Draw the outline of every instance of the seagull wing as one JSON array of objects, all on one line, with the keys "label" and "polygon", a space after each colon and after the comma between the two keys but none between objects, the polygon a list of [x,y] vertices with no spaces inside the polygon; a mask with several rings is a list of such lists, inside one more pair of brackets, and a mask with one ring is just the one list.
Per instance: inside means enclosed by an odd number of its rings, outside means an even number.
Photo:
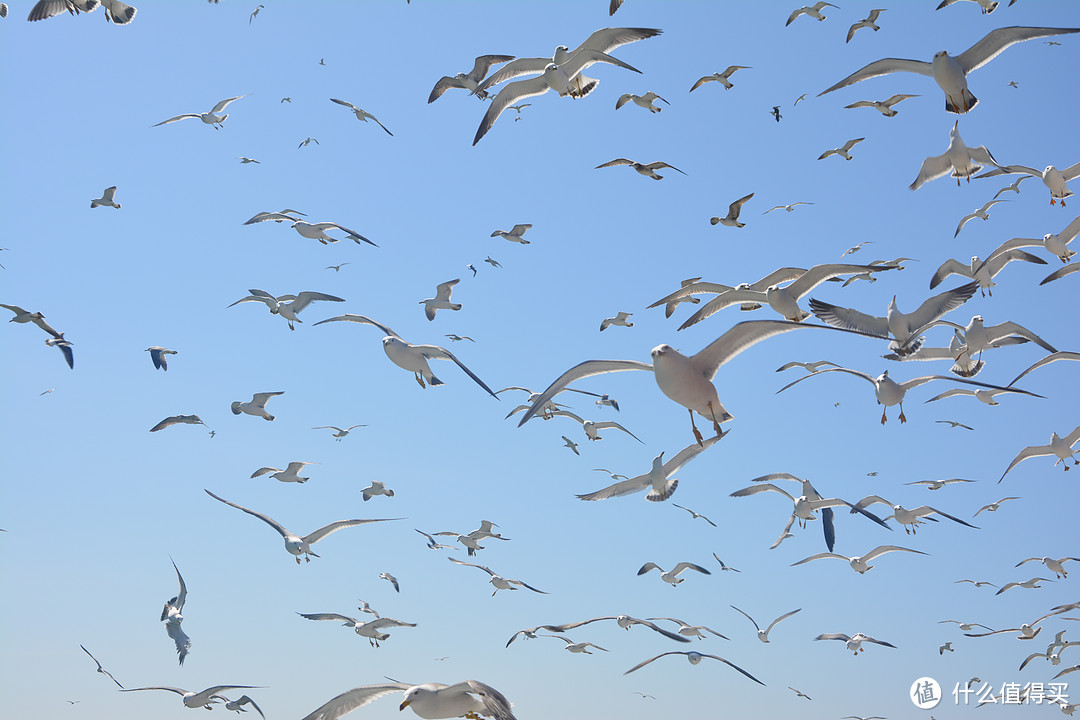
[{"label": "seagull wing", "polygon": [[478,128],[472,144],[475,145],[491,128],[500,115],[510,106],[524,99],[546,93],[550,88],[545,78],[542,76],[512,83],[503,88],[495,97],[485,114]]},{"label": "seagull wing", "polygon": [[340,321],[345,321],[371,325],[376,327],[385,333],[386,335],[401,338],[398,334],[388,327],[365,316],[353,314],[345,314],[317,322],[313,325],[318,325],[329,322]]},{"label": "seagull wing", "polygon": [[423,353],[426,358],[449,360],[453,362],[460,368],[472,379],[493,397],[498,398],[492,390],[476,375],[470,370],[452,353],[448,350],[440,346],[430,345],[414,345],[413,349],[418,350]]},{"label": "seagull wing", "polygon": [[762,320],[760,321],[746,321],[736,325],[691,358],[694,367],[702,373],[707,380],[712,380],[720,366],[735,357],[743,351],[763,340],[799,328],[824,327],[779,320]]},{"label": "seagull wing", "polygon": [[791,494],[781,488],[770,483],[764,483],[746,487],[730,494],[731,497],[745,497],[764,492],[776,492],[782,494],[794,503],[795,499]]},{"label": "seagull wing", "polygon": [[811,298],[809,302],[810,308],[821,321],[831,326],[876,335],[880,337],[887,337],[889,333],[887,318],[868,315],[853,309],[840,307],[819,301]]},{"label": "seagull wing", "polygon": [[789,612],[782,615],[775,619],[768,627],[765,632],[767,636],[777,624],[787,618],[801,611],[801,608]]},{"label": "seagull wing", "polygon": [[746,617],[754,626],[757,631],[760,632],[760,628],[754,619],[745,612],[733,605],[731,607]]},{"label": "seagull wing", "polygon": [[213,498],[223,503],[233,507],[260,519],[276,530],[283,538],[287,538],[289,532],[280,523],[261,513],[244,507],[226,500],[214,494],[208,490],[203,490]]},{"label": "seagull wing", "polygon": [[194,118],[199,118],[202,116],[199,114],[182,114],[166,120],[156,124],[150,127],[155,127],[171,123],[185,119]]},{"label": "seagull wing", "polygon": [[212,113],[216,113],[221,111],[232,102],[246,96],[244,95],[226,99],[221,101],[214,105],[210,112]]},{"label": "seagull wing", "polygon": [[1080,29],[1069,28],[1022,27],[1015,26],[996,29],[990,32],[973,46],[955,58],[965,73],[969,73],[983,66],[1013,44],[1032,39],[1043,37],[1080,32]]},{"label": "seagull wing", "polygon": [[385,683],[356,687],[333,698],[306,716],[301,720],[335,720],[362,706],[366,705],[383,696],[393,692],[406,690],[413,686],[403,683]]},{"label": "seagull wing", "polygon": [[[816,559],[829,558],[841,559],[847,561],[851,560],[846,556],[829,552],[815,554],[804,559],[792,564],[792,566],[803,564]],[[839,639],[837,638],[823,638],[826,639]],[[818,639],[823,639],[820,636]],[[845,635],[845,640],[847,639]]]},{"label": "seagull wing", "polygon": [[839,367],[837,368],[829,368],[821,370],[816,373],[811,373],[800,378],[790,383],[779,390],[777,394],[793,386],[806,379],[831,372],[844,372],[864,379],[876,386],[876,380],[864,372]]},{"label": "seagull wing", "polygon": [[291,303],[293,312],[298,313],[307,307],[311,302],[318,301],[325,301],[344,302],[345,300],[339,297],[323,293],[311,291],[303,291],[298,294],[295,300]]},{"label": "seagull wing", "polygon": [[635,439],[643,443],[638,437],[617,422],[611,421],[604,421],[593,423],[593,426],[597,429],[613,428],[621,430]]},{"label": "seagull wing", "polygon": [[355,519],[338,521],[325,526],[301,538],[306,543],[313,544],[327,536],[341,529],[368,523],[379,522],[402,519],[403,518],[390,518],[388,519]]},{"label": "seagull wing", "polygon": [[542,407],[564,388],[577,380],[604,373],[634,370],[642,370],[653,371],[652,364],[637,361],[617,360],[590,360],[579,364],[564,373],[558,378],[537,398],[519,423],[519,427],[533,417],[536,413]]},{"label": "seagull wing", "polygon": [[664,656],[676,654],[686,655],[687,653],[679,651],[668,651],[670,652],[663,653],[652,658],[646,660],[636,665],[623,674],[629,674]]},{"label": "seagull wing", "polygon": [[644,474],[621,481],[591,493],[576,496],[580,499],[589,501],[599,500],[628,495],[645,489],[650,486],[650,481],[648,475]]},{"label": "seagull wing", "polygon": [[353,625],[361,625],[361,622],[354,618],[335,613],[314,613],[310,614],[296,613],[304,618],[315,621],[338,621],[352,624]]},{"label": "seagull wing", "polygon": [[179,621],[170,620],[165,623],[165,627],[168,635],[174,642],[179,659],[179,664],[183,665],[185,659],[189,652],[191,646],[191,642],[189,637],[183,630]]},{"label": "seagull wing", "polygon": [[886,58],[869,64],[819,94],[820,96],[864,80],[895,72],[910,72],[928,76],[932,76],[932,63],[906,59]]},{"label": "seagull wing", "polygon": [[889,552],[898,551],[913,552],[919,554],[927,555],[927,553],[897,546],[889,545],[882,545],[884,546],[879,546],[862,556],[863,562],[868,562],[879,556]]},{"label": "seagull wing", "polygon": [[693,443],[680,451],[663,465],[663,471],[665,476],[669,477],[681,469],[685,465],[722,438],[726,433],[722,435],[717,435],[707,439],[702,444]]}]

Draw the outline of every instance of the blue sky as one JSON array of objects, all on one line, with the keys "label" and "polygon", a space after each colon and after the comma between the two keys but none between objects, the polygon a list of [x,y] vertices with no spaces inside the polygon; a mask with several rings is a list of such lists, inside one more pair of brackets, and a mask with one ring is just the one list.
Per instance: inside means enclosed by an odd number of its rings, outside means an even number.
[{"label": "blue sky", "polygon": [[[576,396],[565,401],[587,419],[619,421],[645,442],[611,431],[594,444],[569,420],[504,421],[522,394],[490,398],[451,363],[432,362],[445,387],[422,389],[382,354],[376,328],[315,322],[344,312],[368,315],[415,343],[445,344],[488,385],[543,388],[574,363],[597,358],[644,360],[662,342],[693,354],[741,320],[776,317],[728,309],[681,333],[686,304],[670,319],[646,307],[692,276],[729,284],[754,281],[781,266],[836,262],[847,247],[871,240],[851,261],[916,259],[870,283],[820,285],[810,296],[882,316],[892,295],[909,312],[931,294],[929,278],[945,259],[985,256],[1006,239],[1060,232],[1076,215],[1031,180],[953,238],[957,222],[1014,178],[933,182],[909,192],[923,158],[944,152],[954,121],[932,79],[905,73],[876,78],[819,98],[816,94],[874,59],[960,53],[998,26],[1080,27],[1075,3],[1028,0],[983,16],[975,4],[897,3],[845,45],[846,30],[874,5],[849,2],[784,26],[793,4],[629,1],[610,19],[606,2],[273,2],[248,23],[256,3],[142,2],[132,24],[117,28],[95,14],[25,23],[30,2],[14,2],[2,32],[0,209],[5,221],[1,301],[42,313],[75,344],[74,372],[33,325],[3,324],[0,534],[0,715],[92,718],[187,717],[178,699],[159,692],[119,694],[77,647],[83,643],[125,686],[246,684],[269,718],[301,717],[341,691],[391,677],[415,683],[483,680],[513,700],[517,717],[775,716],[797,712],[807,720],[855,715],[913,716],[907,689],[918,676],[934,676],[948,692],[974,675],[993,685],[1046,681],[1062,667],[1020,662],[1070,622],[1050,620],[1034,644],[1002,636],[966,639],[945,618],[1012,628],[1076,598],[1071,578],[1002,594],[953,582],[964,577],[1002,583],[1050,574],[1027,556],[1078,556],[1075,480],[1046,458],[1029,459],[995,484],[1017,451],[1076,428],[1073,362],[1049,365],[1020,384],[1046,398],[1006,397],[994,408],[965,397],[923,404],[952,383],[921,386],[883,428],[868,384],[836,372],[774,394],[800,371],[773,372],[786,361],[827,359],[874,375],[948,374],[948,365],[883,361],[884,341],[802,329],[750,348],[715,376],[732,433],[684,468],[672,500],[649,504],[639,495],[586,504],[573,497],[607,485],[597,466],[634,476],[693,441],[685,413],[640,372],[598,376],[576,386],[618,398],[621,413]],[[1078,36],[1015,45],[969,78],[980,105],[959,119],[964,141],[989,148],[1000,163],[1066,167],[1076,162]],[[470,143],[487,106],[458,89],[425,103],[438,78],[469,70],[477,55],[543,56],[605,27],[659,27],[664,34],[613,51],[642,74],[598,64],[587,72],[601,82],[588,98],[533,97],[518,121],[506,113],[474,148]],[[850,556],[895,543],[930,555],[887,554],[863,577],[834,559],[789,566],[824,549],[818,522],[769,551],[791,511],[782,496],[727,497],[771,471],[806,477],[824,494],[854,501],[873,492],[911,508],[925,502],[961,518],[1006,495],[1021,498],[964,526],[927,522],[914,537],[838,516],[836,551]],[[1048,265],[1010,264],[989,297],[975,296],[948,319],[1020,322],[1062,351],[1075,349],[1077,276],[1038,286],[1061,262],[1036,248]],[[599,623],[568,633],[611,652],[572,656],[555,640],[506,640],[520,628],[619,614],[678,617],[728,635],[685,645]],[[548,592],[492,592],[482,571],[453,565],[413,530],[470,532],[487,518],[513,541],[493,541],[472,560]],[[315,547],[322,557],[298,568],[269,527],[206,496],[204,488],[304,533],[341,518],[406,518],[338,532]],[[380,246],[307,241],[284,224],[241,225],[255,213],[289,207],[357,230]],[[357,598],[417,628],[399,628],[378,650],[333,623],[309,623],[295,613],[356,613]],[[295,332],[254,302],[226,308],[252,288],[281,294],[312,290],[347,300],[309,306]],[[157,616],[176,588],[171,555],[189,584],[184,626],[194,645],[182,668]],[[1046,353],[1032,344],[990,352],[978,381],[1005,384]],[[659,652],[694,649],[728,658],[764,681],[762,688],[716,662],[664,658],[627,677],[622,672]],[[671,588],[638,567],[694,561],[714,571]],[[865,633],[898,645],[850,656],[840,643],[811,641],[826,632]],[[150,126],[240,94],[220,131],[194,120]],[[452,278],[462,310],[425,320],[419,301]],[[229,404],[263,391],[285,391],[269,405],[275,422],[229,413]],[[593,169],[617,156],[676,165],[659,183],[622,168]],[[256,468],[309,460],[303,486],[249,477]],[[622,93],[654,91],[671,102],[658,114],[614,103]],[[894,118],[844,104],[912,93]],[[763,623],[798,607],[763,646],[733,604]],[[707,222],[750,191],[739,230]],[[217,434],[186,424],[148,434],[164,416],[197,413]],[[328,100],[346,99],[380,118],[393,137]],[[905,482],[955,477],[977,481],[932,492]],[[732,90],[694,81],[737,64]],[[398,717],[395,699],[383,699],[352,716]],[[144,347],[173,347],[167,374],[154,369]],[[488,236],[530,222],[527,246]],[[852,162],[817,156],[859,136]],[[362,503],[359,490],[378,479],[397,492]],[[315,426],[367,424],[339,443]],[[601,319],[630,311],[636,326],[598,331]],[[88,207],[111,184],[123,209]],[[949,695],[933,715],[966,717]],[[717,529],[670,505],[673,501],[711,517]],[[813,203],[791,213],[763,211],[797,201]],[[927,345],[948,344],[943,327],[928,334]],[[401,580],[400,594],[377,576],[384,570]],[[563,447],[562,434],[580,442],[580,458]],[[712,552],[742,573],[721,573]],[[958,419],[975,432],[934,423]],[[475,338],[450,345],[447,332]]]}]

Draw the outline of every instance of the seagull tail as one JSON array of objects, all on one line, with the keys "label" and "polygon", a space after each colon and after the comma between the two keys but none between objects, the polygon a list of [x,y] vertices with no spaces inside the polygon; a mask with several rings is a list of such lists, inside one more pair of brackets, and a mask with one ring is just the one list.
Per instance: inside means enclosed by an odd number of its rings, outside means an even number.
[{"label": "seagull tail", "polygon": [[654,502],[660,502],[669,498],[674,492],[678,485],[678,479],[670,479],[665,485],[662,491],[658,492],[654,489],[650,490],[646,496],[646,500]]},{"label": "seagull tail", "polygon": [[915,353],[923,346],[925,339],[922,335],[918,337],[911,339],[905,344],[901,345],[894,340],[890,342],[889,349],[903,358]]},{"label": "seagull tail", "polygon": [[436,386],[444,385],[445,383],[432,374],[427,379],[428,384],[433,387]]},{"label": "seagull tail", "polygon": [[977,98],[966,88],[964,88],[961,95],[959,107],[950,95],[946,95],[945,107],[948,112],[956,114],[964,114],[976,106],[978,102]]}]

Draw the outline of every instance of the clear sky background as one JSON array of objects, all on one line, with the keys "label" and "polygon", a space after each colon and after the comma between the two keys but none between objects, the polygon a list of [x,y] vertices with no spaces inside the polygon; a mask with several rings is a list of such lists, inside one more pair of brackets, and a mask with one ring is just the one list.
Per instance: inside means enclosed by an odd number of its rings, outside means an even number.
[{"label": "clear sky background", "polygon": [[[892,295],[909,312],[932,293],[929,278],[945,259],[985,256],[1006,239],[1061,232],[1080,206],[1050,206],[1047,189],[1032,179],[953,238],[957,222],[1013,179],[938,180],[909,192],[923,158],[944,152],[954,121],[932,79],[907,73],[876,78],[819,98],[816,94],[874,59],[962,52],[998,26],[1080,27],[1077,3],[1027,0],[983,16],[975,3],[896,2],[845,45],[846,31],[875,5],[852,2],[783,26],[795,4],[629,1],[610,19],[606,2],[267,2],[252,23],[253,2],[146,2],[128,27],[110,26],[99,12],[29,24],[24,0],[0,24],[0,215],[4,220],[0,301],[42,313],[75,344],[74,372],[35,326],[2,323],[0,443],[0,716],[66,718],[187,718],[189,711],[167,692],[120,694],[78,647],[83,643],[125,686],[246,684],[269,718],[300,718],[343,690],[391,677],[413,683],[481,680],[504,692],[520,719],[567,718],[916,716],[907,691],[918,676],[934,676],[948,693],[935,718],[976,717],[949,696],[956,682],[1045,682],[1080,656],[1067,649],[1061,666],[1021,661],[1063,629],[1080,641],[1080,626],[1056,617],[1033,643],[1002,635],[970,640],[945,618],[1013,628],[1077,597],[1074,577],[1000,595],[955,580],[1012,581],[1054,576],[1027,556],[1080,556],[1075,511],[1080,475],[1037,457],[995,482],[1020,450],[1076,428],[1076,364],[1054,363],[1019,383],[1046,399],[1011,395],[992,408],[966,397],[922,404],[953,384],[937,381],[910,392],[903,426],[894,407],[884,428],[869,384],[836,372],[774,394],[802,371],[773,372],[787,360],[825,360],[901,380],[948,372],[949,363],[889,363],[884,341],[804,329],[758,344],[719,370],[716,381],[732,433],[684,468],[672,500],[650,504],[640,495],[586,504],[573,497],[611,482],[594,467],[634,476],[693,442],[686,414],[643,373],[614,373],[577,384],[618,398],[621,412],[562,395],[587,420],[617,419],[645,443],[613,430],[591,444],[571,420],[504,421],[522,393],[490,398],[452,363],[431,363],[446,386],[424,389],[383,355],[375,327],[313,323],[344,312],[369,315],[413,342],[444,344],[490,386],[543,388],[576,362],[600,358],[643,360],[662,342],[693,354],[741,320],[777,316],[728,309],[681,333],[690,305],[669,318],[645,307],[693,276],[730,284],[754,281],[781,266],[836,262],[847,247],[871,240],[851,261],[915,259],[871,283],[820,285],[810,296],[882,316]],[[959,120],[965,142],[988,147],[999,162],[1065,168],[1080,159],[1076,120],[1080,35],[1014,45],[969,78],[980,105]],[[602,65],[587,71],[601,83],[585,100],[537,96],[517,119],[506,113],[475,148],[470,143],[487,105],[458,89],[426,104],[438,78],[469,70],[478,54],[547,55],[606,26],[662,28],[664,34],[613,51],[642,74]],[[729,498],[755,476],[789,471],[850,502],[874,492],[910,508],[926,503],[964,519],[1002,496],[1021,497],[972,523],[925,523],[914,537],[838,512],[836,551],[851,556],[894,543],[930,554],[887,554],[863,577],[836,559],[789,566],[825,549],[818,521],[770,551],[791,510],[779,494]],[[1036,248],[1048,264],[1011,263],[988,298],[977,295],[948,318],[1019,322],[1062,350],[1076,350],[1078,275],[1038,286],[1061,262]],[[506,640],[520,628],[619,614],[677,617],[730,636],[680,645],[646,630],[599,623],[569,633],[611,652],[572,656],[555,640]],[[548,592],[492,592],[484,572],[451,564],[413,531],[471,531],[489,519],[512,541],[491,540],[474,561]],[[269,526],[207,497],[205,488],[305,533],[341,518],[406,518],[341,531],[315,546],[322,557],[298,567]],[[355,229],[380,245],[318,244],[277,223],[241,226],[254,213],[290,208]],[[357,599],[407,623],[377,650],[337,624],[307,622],[296,612],[356,614]],[[347,299],[308,307],[294,333],[257,303],[228,307],[252,287],[280,295],[312,289]],[[177,588],[171,555],[190,587],[183,627],[194,643],[183,668],[157,616]],[[1005,384],[1046,352],[1031,344],[989,352],[981,381]],[[636,570],[644,563],[695,562],[712,570],[674,588]],[[715,661],[666,657],[627,677],[623,671],[660,652],[692,649],[726,657],[764,681],[763,688]],[[419,302],[453,277],[463,309],[426,320]],[[150,126],[240,94],[220,131],[195,120]],[[269,403],[276,422],[230,414],[229,404],[263,391],[285,391]],[[659,183],[623,168],[593,169],[617,156],[676,165]],[[871,646],[858,657],[815,635],[864,632],[898,647]],[[250,475],[295,460],[311,461],[303,486]],[[671,102],[658,114],[614,103],[622,93],[654,91]],[[912,93],[894,118],[844,104]],[[798,607],[762,645],[733,604],[763,623]],[[707,222],[750,191],[740,230]],[[187,424],[147,433],[164,416],[197,413],[217,435]],[[398,718],[396,695],[355,712],[353,717]],[[394,137],[328,100],[344,98],[378,116]],[[488,236],[517,223],[533,223],[524,246]],[[979,719],[1059,712],[1055,708],[981,709]],[[733,90],[695,80],[737,64]],[[906,482],[957,477],[976,481],[932,492]],[[173,347],[168,373],[154,370],[145,347]],[[381,479],[397,494],[361,502],[361,487]],[[366,424],[341,442],[312,426]],[[861,136],[852,161],[817,156]],[[634,328],[597,329],[616,311],[633,312]],[[111,184],[123,209],[88,207]],[[673,501],[711,517],[718,529],[672,506]],[[947,345],[947,328],[928,333],[927,345]],[[562,434],[580,443],[580,457],[563,447]],[[742,573],[720,573],[713,552]],[[773,205],[814,203],[763,215]],[[378,573],[400,579],[398,594]]]}]

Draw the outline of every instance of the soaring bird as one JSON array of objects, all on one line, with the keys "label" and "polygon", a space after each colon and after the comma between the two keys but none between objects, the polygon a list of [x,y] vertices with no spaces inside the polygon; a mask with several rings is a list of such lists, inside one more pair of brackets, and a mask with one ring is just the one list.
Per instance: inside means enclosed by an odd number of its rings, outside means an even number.
[{"label": "soaring bird", "polygon": [[416,715],[427,720],[462,717],[478,718],[482,716],[498,720],[516,720],[511,709],[511,703],[495,688],[475,680],[468,680],[451,685],[428,683],[417,685],[395,682],[356,687],[333,698],[306,716],[301,720],[336,720],[352,711],[390,693],[404,691],[404,696],[398,710],[410,707]]},{"label": "soaring bird", "polygon": [[434,86],[428,98],[429,105],[440,97],[450,88],[463,88],[472,91],[476,91],[476,95],[481,101],[488,98],[487,92],[478,90],[478,86],[484,79],[492,66],[512,61],[515,56],[503,55],[484,55],[476,58],[472,70],[467,73],[457,73],[454,77],[446,76],[442,77]]},{"label": "soaring bird", "polygon": [[941,155],[928,157],[923,162],[917,177],[908,188],[914,191],[927,182],[944,176],[951,171],[960,187],[960,178],[971,180],[971,176],[980,171],[983,166],[977,163],[991,164],[1000,167],[986,146],[968,147],[958,133],[958,119],[950,131],[950,142],[946,152]]},{"label": "soaring bird", "polygon": [[219,101],[209,112],[203,113],[190,113],[178,115],[154,125],[151,127],[155,127],[179,121],[184,119],[195,118],[201,119],[203,123],[212,125],[218,130],[229,116],[227,113],[223,115],[216,115],[231,103],[247,95],[241,95]]},{"label": "soaring bird", "polygon": [[331,98],[331,102],[347,107],[353,111],[358,120],[365,122],[370,119],[380,126],[388,135],[393,136],[393,134],[373,115],[347,101]]},{"label": "soaring bird", "polygon": [[187,587],[174,561],[173,565],[176,572],[179,584],[179,591],[177,595],[165,603],[160,620],[164,622],[168,636],[174,641],[179,660],[179,665],[183,665],[184,661],[190,650],[191,644],[189,636],[182,630],[181,625],[183,619],[182,612],[187,596]]}]

